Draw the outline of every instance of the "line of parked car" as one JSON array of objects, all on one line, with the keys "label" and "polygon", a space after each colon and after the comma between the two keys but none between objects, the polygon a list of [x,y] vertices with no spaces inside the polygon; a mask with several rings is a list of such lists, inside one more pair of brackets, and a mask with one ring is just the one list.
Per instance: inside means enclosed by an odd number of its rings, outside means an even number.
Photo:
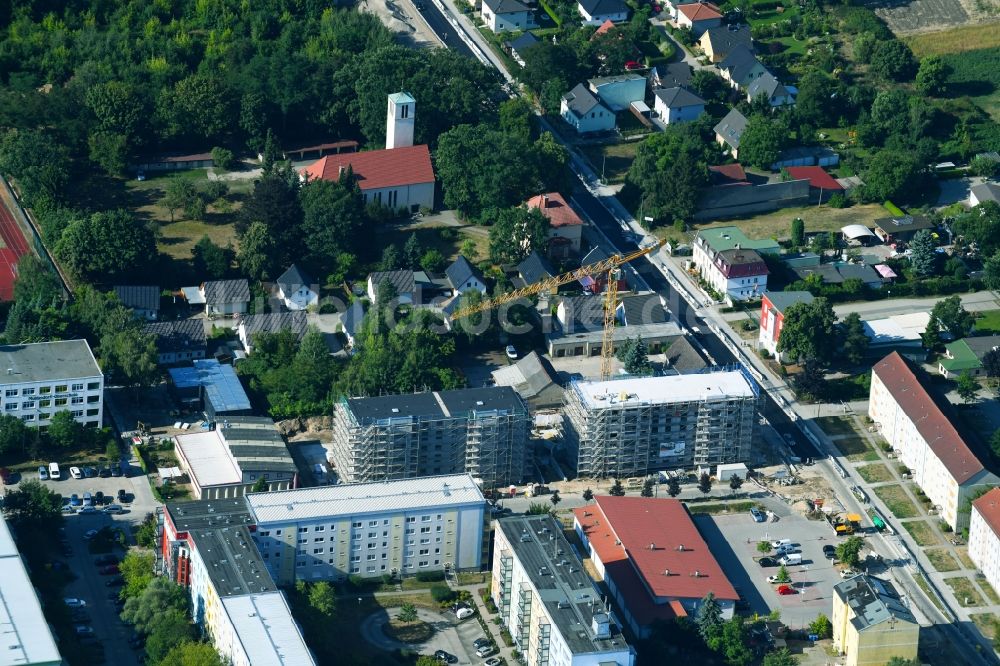
[{"label": "line of parked car", "polygon": [[124,489],[118,489],[117,496],[118,504],[112,503],[115,498],[100,491],[92,493],[88,491],[81,495],[74,493],[66,500],[63,509],[63,513],[93,514],[102,511],[109,514],[123,513],[127,510],[122,504],[127,503],[130,497]]},{"label": "line of parked car", "polygon": [[[100,477],[100,478],[121,477],[124,475],[121,465],[104,465],[98,468],[91,466],[79,467],[75,466],[69,467],[69,473],[72,478],[76,479]],[[51,462],[47,467],[43,465],[38,467],[38,476],[39,480],[61,480],[62,474],[58,462]]]}]

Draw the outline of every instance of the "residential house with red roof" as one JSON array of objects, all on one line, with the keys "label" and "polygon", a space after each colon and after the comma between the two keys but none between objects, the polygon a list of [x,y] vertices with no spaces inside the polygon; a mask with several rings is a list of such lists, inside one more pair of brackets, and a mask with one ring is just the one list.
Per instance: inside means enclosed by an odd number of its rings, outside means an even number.
[{"label": "residential house with red roof", "polygon": [[707,272],[706,279],[715,290],[733,300],[746,300],[759,297],[766,289],[769,271],[764,260],[756,250],[737,248],[724,250],[716,254],[711,270]]},{"label": "residential house with red roof", "polygon": [[556,192],[550,192],[530,198],[526,203],[527,207],[537,209],[549,220],[550,226],[548,234],[548,255],[550,259],[565,259],[572,255],[579,255],[581,248],[583,221],[560,193]]},{"label": "residential house with red roof", "polygon": [[709,2],[698,2],[689,4],[682,4],[677,7],[676,24],[681,28],[687,28],[691,30],[695,38],[700,38],[703,33],[712,28],[720,27],[722,23],[722,14],[718,7]]},{"label": "residential house with red roof", "polygon": [[725,619],[732,618],[739,595],[712,554],[684,505],[679,500],[635,497],[598,496],[592,505],[574,509],[574,528],[588,552],[597,573],[622,611],[623,619],[640,639],[648,637],[653,622],[694,615],[705,596],[711,592],[718,601]]},{"label": "residential house with red roof", "polygon": [[1000,477],[986,469],[951,421],[952,408],[945,399],[931,390],[926,376],[897,352],[893,352],[873,366],[869,404],[869,416],[875,423],[881,435],[899,454],[899,458],[910,470],[913,480],[940,511],[940,518],[957,532],[967,526],[970,520],[966,502],[977,489],[1000,484]]},{"label": "residential house with red roof", "polygon": [[1000,586],[1000,488],[994,488],[974,501],[972,505],[968,543],[969,556],[995,590]]}]

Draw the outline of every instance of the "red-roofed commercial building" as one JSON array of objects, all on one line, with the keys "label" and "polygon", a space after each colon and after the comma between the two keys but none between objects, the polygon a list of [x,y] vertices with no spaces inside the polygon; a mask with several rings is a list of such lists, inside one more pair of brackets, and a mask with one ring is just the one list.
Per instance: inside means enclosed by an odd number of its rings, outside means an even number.
[{"label": "red-roofed commercial building", "polygon": [[973,502],[969,531],[968,550],[970,557],[995,590],[1000,584],[1000,488],[994,488]]},{"label": "red-roofed commercial building", "polygon": [[682,28],[686,27],[690,29],[697,39],[709,29],[721,26],[722,22],[722,14],[718,7],[708,2],[696,2],[689,4],[682,4],[677,7],[677,25]]},{"label": "red-roofed commercial building", "polygon": [[337,181],[342,173],[350,166],[366,203],[374,202],[395,210],[404,209],[411,212],[418,212],[421,208],[434,209],[435,178],[428,147],[424,145],[411,146],[344,154],[328,155],[301,170],[301,178]]},{"label": "red-roofed commercial building", "polygon": [[526,202],[527,207],[537,209],[550,221],[550,229],[548,234],[549,244],[549,257],[555,259],[564,259],[573,254],[579,254],[581,247],[583,221],[576,212],[558,192],[551,192],[533,197]]},{"label": "red-roofed commercial building", "polygon": [[950,408],[940,396],[936,396],[928,390],[925,377],[897,352],[892,352],[873,367],[869,404],[869,414],[888,443],[900,453],[900,459],[910,470],[914,481],[940,510],[940,517],[958,532],[969,524],[969,515],[962,508],[976,489],[1000,484],[1000,477],[987,470],[956,429],[949,417]]},{"label": "red-roofed commercial building", "polygon": [[710,551],[684,505],[679,500],[633,497],[598,496],[593,505],[574,509],[574,527],[588,551],[596,570],[621,609],[625,620],[638,637],[646,638],[655,619],[667,620],[694,614],[703,598],[711,591],[717,598],[725,618],[732,617],[739,596]]}]

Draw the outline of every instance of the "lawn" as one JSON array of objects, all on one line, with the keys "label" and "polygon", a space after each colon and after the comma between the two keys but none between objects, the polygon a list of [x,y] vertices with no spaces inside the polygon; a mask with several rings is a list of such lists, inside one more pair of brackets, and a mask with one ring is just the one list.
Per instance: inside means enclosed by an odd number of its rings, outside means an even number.
[{"label": "lawn", "polygon": [[800,13],[798,7],[788,8],[778,7],[771,10],[758,12],[752,8],[749,13],[749,22],[752,27],[762,25],[766,25],[791,20],[793,16],[797,16]]},{"label": "lawn", "polygon": [[988,23],[963,26],[941,31],[914,35],[903,38],[917,57],[932,55],[945,55],[1000,46],[1000,31],[996,23]]},{"label": "lawn", "polygon": [[[933,529],[928,523],[922,520],[901,523],[917,544],[922,547],[940,545],[942,542]],[[877,487],[874,492],[879,493]]]},{"label": "lawn", "polygon": [[869,483],[876,483],[890,481],[893,479],[891,472],[884,464],[877,463],[857,467],[856,470],[863,479]]},{"label": "lawn", "polygon": [[872,489],[875,493],[886,505],[889,510],[898,518],[909,518],[919,515],[918,509],[908,497],[902,487],[898,485],[889,485]]},{"label": "lawn", "polygon": [[437,249],[449,263],[458,255],[465,240],[472,240],[476,248],[475,255],[467,258],[474,263],[486,259],[489,254],[488,228],[471,224],[461,223],[456,226],[436,216],[422,218],[419,222],[402,220],[390,223],[384,226],[373,242],[378,247],[375,256],[380,256],[383,248],[392,243],[401,251],[411,234],[415,234],[424,252],[433,249]]},{"label": "lawn", "polygon": [[1000,604],[1000,597],[989,582],[984,578],[982,578],[977,581],[980,587],[986,595],[991,604]]},{"label": "lawn", "polygon": [[947,96],[952,98],[965,96],[969,97],[996,121],[1000,121],[1000,46],[990,48],[984,48],[955,54],[945,55],[942,59],[953,69],[947,80]]},{"label": "lawn", "polygon": [[827,206],[819,207],[814,206],[798,208],[787,208],[746,218],[720,220],[696,224],[697,229],[725,226],[737,226],[750,238],[789,238],[792,219],[799,217],[804,220],[806,232],[830,231],[837,232],[844,226],[857,223],[872,226],[875,219],[885,217],[885,210],[878,204],[864,204],[842,209],[831,208]]},{"label": "lawn", "polygon": [[924,552],[937,571],[942,572],[948,572],[957,570],[961,567],[959,564],[947,549],[929,549]]},{"label": "lawn", "polygon": [[968,554],[968,549],[964,547],[956,548],[959,559],[962,564],[963,568],[975,570],[977,568],[975,564],[971,559]]},{"label": "lawn", "polygon": [[934,604],[939,610],[943,611],[944,609],[942,603],[937,594],[933,593],[930,587],[922,574],[914,574],[913,579],[925,594]]},{"label": "lawn", "polygon": [[977,313],[977,318],[975,324],[975,330],[980,333],[987,334],[1000,334],[1000,310],[988,310]]},{"label": "lawn", "polygon": [[970,618],[985,638],[992,640],[997,636],[998,619],[996,615],[992,613],[979,613],[977,614],[970,614]]},{"label": "lawn", "polygon": [[857,433],[851,420],[845,417],[833,416],[827,417],[820,417],[813,420],[820,428],[829,435],[853,435]]},{"label": "lawn", "polygon": [[964,577],[957,577],[945,579],[945,583],[953,590],[956,600],[963,606],[980,606],[984,605],[984,601],[975,588],[971,581]]},{"label": "lawn", "polygon": [[640,141],[634,142],[620,143],[609,145],[588,145],[581,148],[595,171],[598,175],[603,174],[607,183],[622,183],[635,157]]}]

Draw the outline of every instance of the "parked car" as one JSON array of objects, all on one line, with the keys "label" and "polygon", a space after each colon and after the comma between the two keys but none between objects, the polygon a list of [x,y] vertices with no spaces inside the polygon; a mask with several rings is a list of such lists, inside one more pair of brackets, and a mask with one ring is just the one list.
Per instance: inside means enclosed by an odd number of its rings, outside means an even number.
[{"label": "parked car", "polygon": [[449,663],[447,664],[455,663],[458,661],[457,657],[443,650],[438,649],[434,654],[433,657],[442,663]]},{"label": "parked car", "polygon": [[102,491],[96,491],[94,494],[94,506],[102,506],[104,502],[104,495]]},{"label": "parked car", "polygon": [[477,650],[485,646],[490,646],[494,643],[488,638],[484,637],[480,637],[473,642],[473,645]]},{"label": "parked car", "polygon": [[79,506],[83,503],[77,493],[73,493],[70,498],[70,506]]},{"label": "parked car", "polygon": [[87,478],[92,478],[96,477],[98,473],[96,468],[89,466],[83,469],[84,477]]},{"label": "parked car", "polygon": [[119,489],[117,492],[117,497],[118,501],[122,503],[126,502],[127,496],[127,492],[123,489]]},{"label": "parked car", "polygon": [[111,473],[113,477],[119,477],[123,476],[123,471],[121,465],[113,465],[111,468]]},{"label": "parked car", "polygon": [[634,70],[642,69],[643,65],[636,61],[630,60],[625,63],[625,69],[629,71]]},{"label": "parked car", "polygon": [[778,549],[792,544],[792,541],[789,539],[782,539],[780,540],[774,540],[770,542],[771,548]]},{"label": "parked car", "polygon": [[761,522],[765,522],[765,515],[755,507],[751,507],[750,512],[754,522],[760,523]]},{"label": "parked car", "polygon": [[859,571],[850,568],[840,571],[840,577],[844,579],[853,577],[859,575]]},{"label": "parked car", "polygon": [[38,474],[39,480],[48,480],[49,477],[48,472],[48,468],[43,465],[38,467]]},{"label": "parked car", "polygon": [[481,658],[484,658],[491,655],[495,650],[494,645],[489,645],[476,649],[476,655]]},{"label": "parked car", "polygon": [[467,607],[457,608],[455,612],[457,620],[462,620],[472,616],[474,613],[473,609]]},{"label": "parked car", "polygon": [[59,466],[57,462],[51,462],[49,465],[49,478],[52,480],[61,480],[61,474]]},{"label": "parked car", "polygon": [[771,575],[767,577],[767,582],[771,584],[779,583],[780,582],[779,577],[778,575]]},{"label": "parked car", "polygon": [[102,478],[107,478],[111,477],[111,470],[109,466],[105,465],[106,466],[102,466],[99,472],[99,476]]},{"label": "parked car", "polygon": [[98,566],[103,566],[115,564],[118,564],[119,560],[117,556],[113,554],[109,554],[96,557],[93,563]]},{"label": "parked car", "polygon": [[120,587],[124,585],[123,579],[119,576],[111,579],[104,584],[108,587],[116,588],[114,587]]},{"label": "parked car", "polygon": [[83,506],[88,507],[93,506],[93,495],[88,491],[83,493]]},{"label": "parked car", "polygon": [[76,633],[78,636],[89,635],[93,634],[94,632],[93,628],[89,626],[83,625],[76,625],[74,628]]},{"label": "parked car", "polygon": [[766,556],[759,559],[757,561],[760,566],[765,568],[770,567],[774,567],[778,566],[778,562],[775,558]]},{"label": "parked car", "polygon": [[826,559],[832,560],[836,560],[836,548],[832,545],[828,544],[823,546],[823,553]]},{"label": "parked car", "polygon": [[782,557],[778,560],[780,564],[787,566],[794,565],[798,565],[802,563],[802,558],[801,554],[795,553],[787,553]]},{"label": "parked car", "polygon": [[126,510],[121,505],[117,504],[110,504],[104,508],[104,512],[109,514],[114,513],[122,513]]},{"label": "parked car", "polygon": [[788,585],[780,585],[777,589],[777,593],[780,595],[792,595],[797,594],[797,591],[792,587]]},{"label": "parked car", "polygon": [[498,656],[488,658],[484,662],[484,666],[500,666],[502,659]]},{"label": "parked car", "polygon": [[69,471],[72,478],[75,479],[80,479],[84,477],[80,468],[75,466],[71,466]]},{"label": "parked car", "polygon": [[64,598],[64,603],[70,608],[79,608],[86,607],[86,601],[76,598]]},{"label": "parked car", "polygon": [[62,513],[69,514],[76,513],[76,508],[71,505],[64,505],[61,510]]},{"label": "parked car", "polygon": [[505,353],[508,359],[515,360],[518,358],[518,353],[516,347],[513,345],[507,345],[505,349]]},{"label": "parked car", "polygon": [[96,537],[98,534],[98,530],[92,529],[84,533],[83,538],[84,540],[89,541]]},{"label": "parked car", "polygon": [[7,467],[2,467],[0,470],[0,480],[5,484],[9,484],[13,475],[11,471]]},{"label": "parked car", "polygon": [[82,506],[78,511],[79,514],[94,514],[99,512],[94,506],[90,505],[91,506]]}]

